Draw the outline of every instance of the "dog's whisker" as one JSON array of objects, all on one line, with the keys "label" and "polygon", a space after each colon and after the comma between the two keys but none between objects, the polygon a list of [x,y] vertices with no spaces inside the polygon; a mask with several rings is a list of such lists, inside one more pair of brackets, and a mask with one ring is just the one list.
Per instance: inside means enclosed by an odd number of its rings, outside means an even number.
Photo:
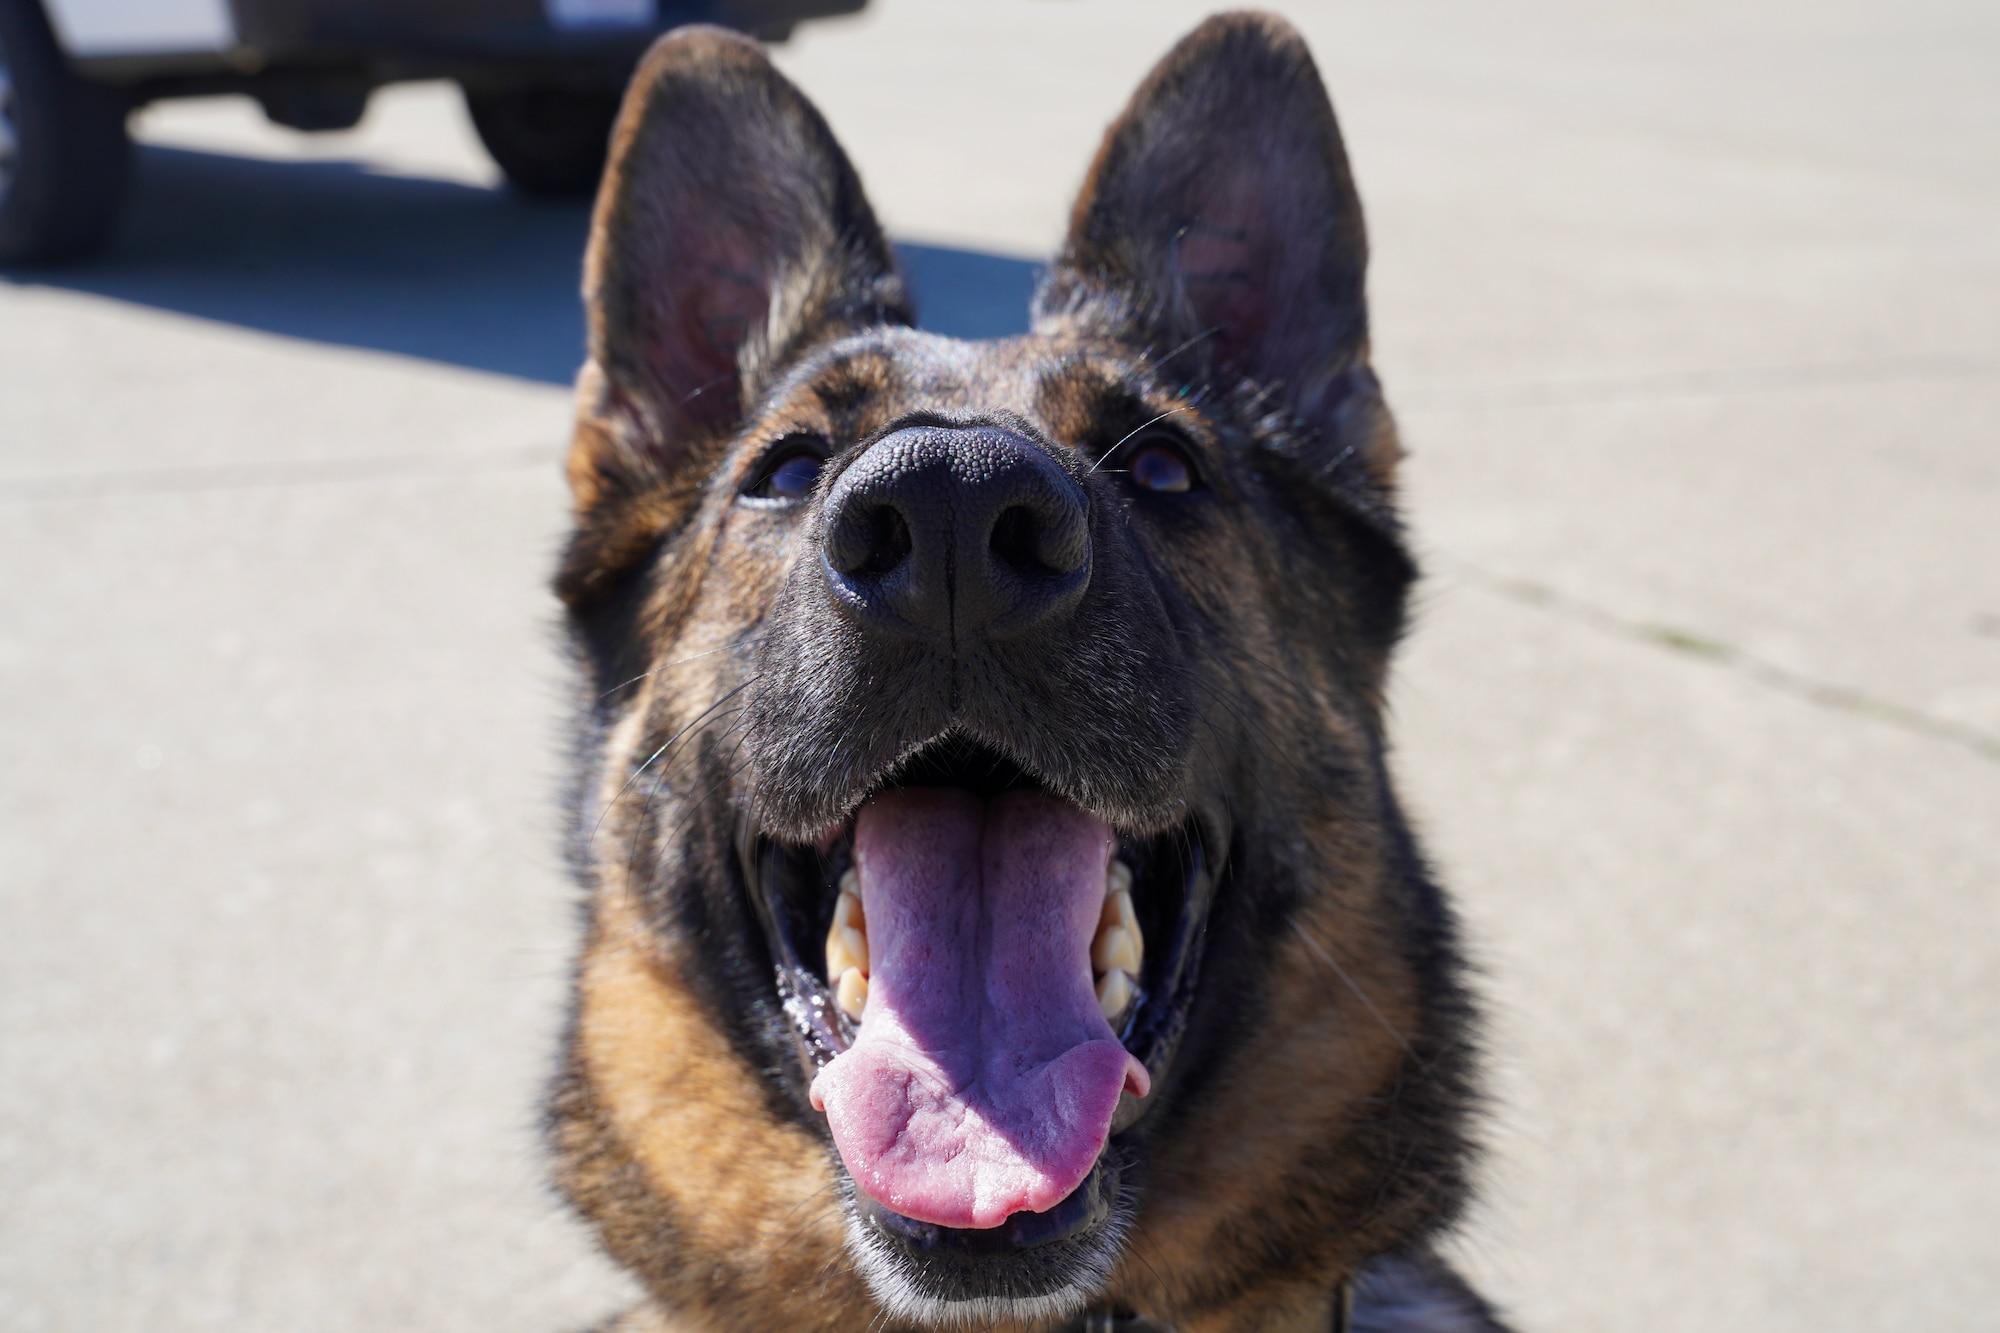
[{"label": "dog's whisker", "polygon": [[[625,871],[629,879],[637,866],[642,842],[646,840],[647,828],[651,823],[656,800],[664,789],[664,785],[648,793],[642,805],[639,818],[634,822],[633,835],[628,845]],[[658,844],[670,846],[698,810],[700,805],[716,789],[712,786],[699,798],[684,818],[667,837],[650,840]],[[715,714],[712,708],[706,712],[712,714],[702,726],[702,731],[724,719],[741,715],[741,709],[734,709]],[[717,786],[734,779],[735,773],[729,773],[719,780]],[[739,729],[737,746],[741,746],[741,733]],[[747,681],[739,689],[751,683]]]},{"label": "dog's whisker", "polygon": [[1098,460],[1087,470],[1087,474],[1095,474],[1106,460],[1116,453],[1121,446],[1144,430],[1171,416],[1182,414],[1192,410],[1184,405],[1178,405],[1164,411],[1129,431],[1101,454]]},{"label": "dog's whisker", "polygon": [[662,841],[672,843],[685,831],[690,823],[703,812],[703,807],[715,794],[753,766],[750,760],[735,765],[735,757],[743,749],[744,737],[739,735],[727,758],[723,760],[726,770],[723,775],[697,795],[684,815]]},{"label": "dog's whisker", "polygon": [[1159,1291],[1164,1294],[1172,1290],[1158,1269],[1147,1255],[1147,1251],[1157,1252],[1158,1246],[1151,1236],[1135,1236],[1134,1241],[1129,1251],[1131,1257],[1143,1266],[1152,1277]]},{"label": "dog's whisker", "polygon": [[1403,1033],[1388,1021],[1374,1002],[1324,946],[1312,936],[1303,923],[1294,918],[1290,922],[1291,927],[1306,945],[1336,976],[1413,1062],[1421,1063],[1420,1058]]},{"label": "dog's whisker", "polygon": [[693,720],[661,745],[646,758],[607,803],[599,815],[586,841],[586,848],[593,841],[599,829],[617,803],[647,771],[675,745],[710,718],[714,711],[756,681],[754,675],[727,692],[711,704]]},{"label": "dog's whisker", "polygon": [[604,804],[604,809],[598,813],[598,821],[590,826],[590,836],[583,840],[586,849],[595,841],[606,820],[626,795],[666,753],[681,743],[688,737],[726,717],[738,713],[738,709],[724,709],[721,714],[715,711],[751,684],[747,681],[696,715],[696,719],[675,733],[636,769],[614,796]]},{"label": "dog's whisker", "polygon": [[680,397],[680,405],[684,407],[693,403],[704,394],[714,389],[733,384],[736,379],[736,372],[733,368],[698,384]]},{"label": "dog's whisker", "polygon": [[1222,332],[1222,325],[1211,325],[1183,341],[1171,351],[1151,362],[1152,367],[1156,370],[1206,339],[1213,337]]},{"label": "dog's whisker", "polygon": [[611,687],[596,696],[601,701],[620,691],[650,678],[664,671],[718,654],[740,650],[746,645],[741,640],[697,653],[687,655],[660,665]]}]

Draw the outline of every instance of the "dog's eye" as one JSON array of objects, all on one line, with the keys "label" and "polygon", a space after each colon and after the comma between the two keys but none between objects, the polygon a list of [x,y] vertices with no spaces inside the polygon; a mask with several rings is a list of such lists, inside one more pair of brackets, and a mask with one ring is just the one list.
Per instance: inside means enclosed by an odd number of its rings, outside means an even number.
[{"label": "dog's eye", "polygon": [[1136,485],[1152,491],[1176,493],[1189,491],[1195,484],[1194,471],[1185,454],[1173,444],[1157,439],[1143,441],[1127,454],[1126,471]]},{"label": "dog's eye", "polygon": [[792,440],[774,449],[759,472],[758,479],[745,493],[754,498],[785,502],[797,501],[809,494],[825,464],[825,453],[816,441]]}]

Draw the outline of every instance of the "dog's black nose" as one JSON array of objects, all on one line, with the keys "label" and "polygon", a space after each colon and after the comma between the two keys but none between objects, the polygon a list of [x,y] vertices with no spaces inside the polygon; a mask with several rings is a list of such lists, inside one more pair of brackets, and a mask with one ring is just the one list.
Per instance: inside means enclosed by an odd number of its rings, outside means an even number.
[{"label": "dog's black nose", "polygon": [[834,596],[866,625],[917,637],[954,652],[979,639],[1008,639],[1048,624],[1073,609],[1091,577],[1088,507],[1083,490],[1042,448],[1004,429],[920,426],[896,431],[872,445],[836,479],[826,502],[822,562]]}]

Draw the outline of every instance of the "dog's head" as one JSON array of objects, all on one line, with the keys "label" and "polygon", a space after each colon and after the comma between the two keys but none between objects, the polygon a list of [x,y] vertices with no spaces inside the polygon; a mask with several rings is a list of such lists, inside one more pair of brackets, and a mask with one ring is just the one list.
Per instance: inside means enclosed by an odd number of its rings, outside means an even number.
[{"label": "dog's head", "polygon": [[1381,688],[1411,576],[1392,506],[1398,442],[1368,360],[1364,227],[1333,112],[1303,42],[1277,19],[1237,15],[1207,22],[1158,66],[1106,137],[1025,337],[971,344],[922,333],[856,176],[819,116],[748,41],[708,29],[665,38],[642,65],[618,124],[586,268],[591,340],[570,467],[578,524],[559,577],[591,683],[577,850],[594,901],[566,1070],[552,1105],[565,1186],[663,1302],[726,1326],[853,1326],[862,1311],[907,1323],[1060,1318],[1090,1303],[1186,1319],[1235,1308],[1311,1310],[1357,1261],[1435,1225],[1459,1194],[1464,1060],[1446,914],[1420,870],[1384,773]]}]

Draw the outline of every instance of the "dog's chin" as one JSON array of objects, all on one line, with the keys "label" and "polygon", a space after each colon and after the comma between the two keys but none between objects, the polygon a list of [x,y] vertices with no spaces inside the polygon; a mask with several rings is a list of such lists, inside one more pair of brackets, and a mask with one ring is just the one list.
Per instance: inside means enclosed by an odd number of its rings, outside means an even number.
[{"label": "dog's chin", "polygon": [[895,1321],[943,1328],[1057,1320],[1077,1314],[1106,1287],[1130,1228],[1131,1198],[1119,1189],[1119,1174],[1109,1153],[1071,1196],[1042,1214],[1018,1214],[990,1232],[932,1226],[901,1217],[849,1187],[846,1230],[848,1253],[879,1305]]},{"label": "dog's chin", "polygon": [[1106,1283],[1115,1260],[1115,1243],[1079,1257],[1076,1279],[1053,1283],[1049,1289],[1030,1295],[1009,1290],[1013,1284],[996,1280],[986,1284],[943,1289],[935,1276],[902,1252],[886,1244],[862,1222],[850,1216],[847,1227],[849,1251],[872,1296],[892,1320],[940,1328],[975,1327],[1065,1319],[1078,1314]]}]

